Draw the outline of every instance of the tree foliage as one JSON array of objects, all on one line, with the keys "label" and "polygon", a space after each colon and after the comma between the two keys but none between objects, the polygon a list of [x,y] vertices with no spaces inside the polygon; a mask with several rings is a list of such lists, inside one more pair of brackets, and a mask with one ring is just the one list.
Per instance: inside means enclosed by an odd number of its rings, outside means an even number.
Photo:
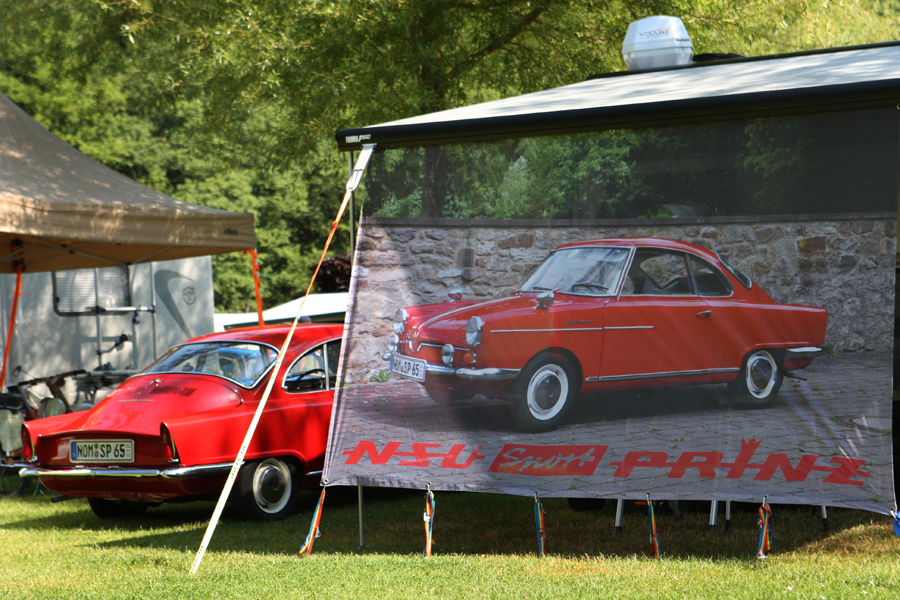
[{"label": "tree foliage", "polygon": [[107,1],[101,5],[120,23],[124,34],[138,46],[153,40],[167,39],[173,55],[167,75],[173,88],[187,94],[198,89],[209,96],[205,117],[219,129],[242,124],[247,115],[269,105],[283,108],[283,127],[267,139],[269,154],[282,154],[286,148],[301,152],[340,127],[367,125],[584,80],[586,75],[622,69],[621,42],[630,21],[654,14],[680,14],[691,31],[697,51],[732,51],[754,53],[805,48],[802,40],[786,43],[788,29],[806,16],[810,5],[804,0],[761,0],[753,4],[726,0],[650,0],[518,0],[492,1],[438,0],[346,0],[342,2],[277,0],[212,0],[201,4],[162,0]]},{"label": "tree foliage", "polygon": [[[199,89],[189,96],[176,93],[166,82],[163,56],[169,57],[166,40],[148,40],[137,48],[120,35],[122,16],[100,10],[94,3],[50,1],[5,4],[0,15],[6,43],[0,46],[0,90],[55,134],[91,157],[139,182],[192,203],[255,214],[265,304],[269,306],[290,300],[307,288],[311,270],[328,233],[347,168],[341,157],[326,143],[319,143],[300,160],[283,160],[277,168],[255,149],[283,122],[276,106],[246,114],[239,130],[216,131],[204,117],[209,98]],[[213,257],[216,309],[230,311],[248,311],[256,308],[249,258],[235,254]],[[342,255],[349,250],[349,228],[345,223],[335,241],[335,250]]]}]

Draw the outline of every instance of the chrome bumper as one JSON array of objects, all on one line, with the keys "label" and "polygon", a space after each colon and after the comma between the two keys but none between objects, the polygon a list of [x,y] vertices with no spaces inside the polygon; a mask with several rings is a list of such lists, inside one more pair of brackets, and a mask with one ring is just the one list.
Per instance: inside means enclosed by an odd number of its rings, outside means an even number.
[{"label": "chrome bumper", "polygon": [[799,359],[810,359],[823,356],[827,354],[824,348],[811,346],[810,347],[794,348],[787,349],[786,352],[787,358],[792,360]]},{"label": "chrome bumper", "polygon": [[[445,376],[455,376],[464,379],[475,381],[510,381],[515,379],[521,370],[517,369],[488,368],[480,369],[462,368],[456,369],[451,367],[426,363],[426,374]],[[387,353],[382,356],[383,361],[391,361],[391,353]],[[401,377],[398,373],[394,373]]]},{"label": "chrome bumper", "polygon": [[499,368],[469,369],[462,368],[455,371],[456,376],[465,379],[480,381],[507,381],[514,380],[518,375],[521,369],[503,369]]},{"label": "chrome bumper", "polygon": [[475,381],[507,381],[514,380],[518,375],[521,369],[511,369],[489,368],[480,369],[462,368],[457,369],[450,367],[436,365],[426,364],[426,374],[446,375],[455,376],[463,379]]},{"label": "chrome bumper", "polygon": [[90,478],[142,478],[191,479],[227,474],[234,464],[229,462],[216,464],[166,469],[146,469],[95,467],[80,467],[60,469],[45,469],[26,467],[20,471],[20,477]]}]

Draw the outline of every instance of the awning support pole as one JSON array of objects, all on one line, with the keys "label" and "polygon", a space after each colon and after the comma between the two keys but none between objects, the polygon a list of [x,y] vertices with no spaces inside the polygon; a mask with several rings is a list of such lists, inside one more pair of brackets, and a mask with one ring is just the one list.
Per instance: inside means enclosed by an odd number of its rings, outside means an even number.
[{"label": "awning support pole", "polygon": [[[2,369],[0,367],[0,389],[6,391],[6,370],[16,319],[18,299],[21,294],[21,280],[24,269],[24,264],[20,260],[16,266],[16,285],[11,308],[10,319],[7,331],[6,345],[3,357]],[[16,247],[15,240],[12,246]]]},{"label": "awning support pole", "polygon": [[[355,239],[354,212],[355,191],[351,193],[349,208],[350,242],[350,249],[349,253],[351,266],[352,268],[355,254]],[[350,177],[353,173],[354,159],[354,152],[350,150],[349,157],[349,165]]]}]

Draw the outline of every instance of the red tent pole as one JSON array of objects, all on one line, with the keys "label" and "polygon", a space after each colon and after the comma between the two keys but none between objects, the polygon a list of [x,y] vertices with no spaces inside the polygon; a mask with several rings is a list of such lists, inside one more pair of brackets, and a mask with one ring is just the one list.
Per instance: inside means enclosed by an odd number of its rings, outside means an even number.
[{"label": "red tent pole", "polygon": [[20,262],[17,267],[16,280],[16,288],[14,293],[7,335],[5,350],[3,357],[2,368],[0,371],[0,389],[6,390],[5,378],[7,363],[11,345],[11,341],[13,336],[17,310],[18,299],[21,294],[21,282],[24,265]]},{"label": "red tent pole", "polygon": [[256,251],[252,249],[243,251],[245,253],[250,252],[252,264],[258,315],[259,325],[264,326],[265,324],[263,316],[263,312],[261,296],[261,285],[259,275],[258,257]]}]

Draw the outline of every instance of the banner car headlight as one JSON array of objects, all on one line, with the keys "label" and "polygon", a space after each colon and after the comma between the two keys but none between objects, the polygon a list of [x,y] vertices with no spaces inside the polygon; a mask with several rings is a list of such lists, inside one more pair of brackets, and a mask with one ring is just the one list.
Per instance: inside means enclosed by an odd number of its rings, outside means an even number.
[{"label": "banner car headlight", "polygon": [[406,309],[399,309],[394,313],[393,324],[393,328],[394,332],[398,335],[402,335],[404,333],[409,316]]},{"label": "banner car headlight", "polygon": [[483,321],[479,316],[473,316],[468,320],[466,327],[466,342],[471,347],[477,346],[482,341]]},{"label": "banner car headlight", "polygon": [[441,354],[441,358],[443,363],[448,366],[452,366],[455,350],[454,346],[451,344],[445,344],[442,348]]}]

